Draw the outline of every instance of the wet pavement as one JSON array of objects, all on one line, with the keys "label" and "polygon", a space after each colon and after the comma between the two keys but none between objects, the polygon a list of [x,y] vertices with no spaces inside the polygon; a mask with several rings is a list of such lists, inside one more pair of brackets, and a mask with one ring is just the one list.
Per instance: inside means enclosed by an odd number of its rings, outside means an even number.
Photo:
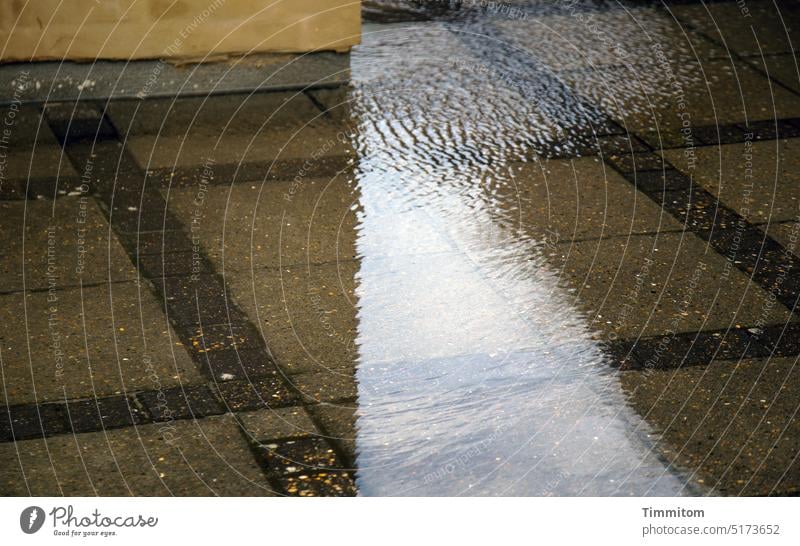
[{"label": "wet pavement", "polygon": [[[224,93],[170,95],[167,84],[145,100],[96,91],[84,101],[7,102],[0,209],[3,228],[0,354],[4,412],[0,427],[0,493],[13,495],[791,495],[800,487],[798,272],[800,77],[793,51],[800,4],[747,2],[629,4],[566,2],[457,3],[365,2],[363,43],[350,53],[350,85],[339,85],[340,73],[306,89],[243,91],[229,81]],[[36,85],[21,71],[19,85]]]}]

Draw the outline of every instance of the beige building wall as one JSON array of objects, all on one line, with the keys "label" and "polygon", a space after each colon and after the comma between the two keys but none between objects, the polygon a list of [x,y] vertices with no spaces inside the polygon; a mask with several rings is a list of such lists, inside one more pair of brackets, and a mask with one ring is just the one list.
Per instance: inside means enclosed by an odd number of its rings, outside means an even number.
[{"label": "beige building wall", "polygon": [[39,0],[32,2],[15,0],[0,3],[0,35],[7,37],[0,46],[0,61],[70,59],[76,60],[170,58],[197,58],[258,52],[304,52],[322,50],[346,51],[360,41],[360,2],[356,0],[169,0]]}]

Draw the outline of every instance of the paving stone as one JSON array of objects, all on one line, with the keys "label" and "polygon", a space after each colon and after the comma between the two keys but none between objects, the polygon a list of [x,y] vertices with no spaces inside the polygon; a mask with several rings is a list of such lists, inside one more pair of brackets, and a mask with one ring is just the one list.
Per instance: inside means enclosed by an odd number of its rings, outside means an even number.
[{"label": "paving stone", "polygon": [[605,339],[600,342],[604,354],[607,358],[609,365],[613,368],[617,368],[625,370],[630,369],[638,369],[642,367],[642,363],[638,359],[635,350],[636,346],[641,340],[616,339]]},{"label": "paving stone", "polygon": [[605,160],[622,173],[633,173],[651,171],[657,171],[662,172],[666,167],[661,157],[654,153],[647,152],[633,153],[612,154],[605,156]]},{"label": "paving stone", "polygon": [[104,203],[106,212],[109,216],[109,220],[115,232],[122,233],[137,233],[150,231],[179,230],[184,226],[166,209],[166,203],[154,190],[150,190],[140,195],[119,195],[120,192],[116,192],[112,199]]},{"label": "paving stone", "polygon": [[204,385],[194,386],[189,385],[156,391],[149,391],[137,394],[137,398],[142,404],[155,421],[170,421],[178,419],[197,419],[213,415],[224,414],[225,410],[209,387]]},{"label": "paving stone", "polygon": [[162,423],[91,433],[60,436],[47,439],[0,444],[1,457],[11,463],[0,468],[0,493],[6,495],[145,496],[211,496],[272,495],[271,489],[231,414],[192,421],[178,421],[167,425]]},{"label": "paving stone", "polygon": [[263,347],[263,341],[260,334],[251,324],[242,324],[213,325],[190,331],[187,337],[189,353],[199,360],[206,354],[221,351],[240,350],[257,350]]},{"label": "paving stone", "polygon": [[691,233],[663,233],[658,235],[558,244],[549,255],[565,284],[577,291],[575,300],[588,311],[591,324],[613,338],[635,339],[640,336],[662,335],[666,332],[695,332],[701,330],[722,330],[738,325],[752,325],[761,320],[769,324],[786,323],[791,317],[789,310],[779,304],[769,303],[768,294],[715,252],[708,252],[704,243]]},{"label": "paving stone", "polygon": [[354,377],[345,373],[331,370],[327,372],[309,372],[292,376],[291,383],[302,395],[305,400],[310,403],[338,403],[355,400],[357,393],[357,387]]},{"label": "paving stone", "polygon": [[646,193],[658,193],[679,190],[685,190],[691,187],[691,179],[676,169],[661,170],[635,173],[633,179],[637,189]]},{"label": "paving stone", "polygon": [[26,184],[21,180],[17,179],[15,180],[3,179],[0,185],[0,200],[11,200],[9,201],[23,200],[27,198],[26,190],[25,188]]},{"label": "paving stone", "polygon": [[228,275],[227,279],[231,290],[247,314],[258,326],[270,352],[281,369],[290,374],[312,371],[335,371],[352,379],[356,356],[354,342],[357,330],[356,312],[354,307],[356,275],[358,264],[353,261],[329,265],[286,267],[279,270],[261,270],[252,274]]},{"label": "paving stone", "polygon": [[67,176],[61,176],[42,176],[29,178],[21,183],[21,187],[27,192],[27,199],[47,199],[51,200],[58,199],[65,197],[72,197],[81,194],[85,196],[90,196],[94,193],[91,185],[82,183],[77,177]]},{"label": "paving stone", "polygon": [[209,375],[219,381],[225,380],[257,378],[261,376],[275,373],[277,368],[266,348],[250,349],[242,349],[230,347],[206,352],[198,359],[208,371]]},{"label": "paving stone", "polygon": [[159,98],[149,100],[143,109],[139,100],[122,100],[110,102],[108,109],[109,115],[122,134],[129,133],[133,136],[155,135],[184,136],[189,128],[209,136],[217,136],[226,124],[230,125],[228,130],[236,133],[249,135],[261,128],[267,122],[268,126],[283,127],[294,127],[305,124],[318,116],[321,112],[301,91],[258,93],[248,95],[211,95],[203,97]]},{"label": "paving stone", "polygon": [[215,163],[211,169],[208,165],[171,166],[151,168],[148,172],[148,180],[159,185],[164,189],[192,188],[197,189],[201,183],[211,186],[229,186],[242,183],[285,181],[292,181],[299,175],[308,179],[330,179],[338,176],[342,173],[351,171],[356,163],[356,157],[352,154],[334,154],[320,157],[311,162],[304,158],[281,158],[270,160],[248,159],[247,163]]},{"label": "paving stone", "polygon": [[700,145],[704,143],[693,132],[689,135],[685,135],[679,132],[662,132],[659,130],[640,130],[637,134],[638,137],[654,150],[674,148],[683,148],[683,147]]},{"label": "paving stone", "polygon": [[[155,183],[150,181],[148,177],[141,173],[128,154],[122,152],[120,161],[127,164],[130,172],[126,173],[119,177],[101,193],[101,204],[110,216],[116,231],[121,232],[148,232],[179,231],[183,226],[174,227],[160,224],[168,224],[172,219],[167,209],[166,203]],[[124,219],[127,225],[117,227],[113,217],[120,217],[116,222],[121,223]]]},{"label": "paving stone", "polygon": [[181,252],[177,253],[143,255],[138,257],[138,265],[143,276],[149,278],[154,278],[168,276],[177,276],[184,277],[188,275],[197,275],[212,272],[212,267],[208,262],[201,254],[194,252]]},{"label": "paving stone", "polygon": [[0,442],[9,442],[44,437],[63,433],[68,430],[68,426],[64,404],[28,404],[0,408]]},{"label": "paving stone", "polygon": [[[94,109],[86,105],[80,104],[74,109],[72,104],[62,103],[50,103],[46,108],[47,117],[51,129],[61,144],[70,145],[81,142],[88,143],[93,143],[118,139],[114,128],[99,110]],[[55,112],[56,108],[64,108],[64,112]]]},{"label": "paving stone", "polygon": [[627,130],[609,117],[595,111],[593,116],[586,120],[589,128],[589,133],[594,137],[619,136],[624,135],[632,136]]},{"label": "paving stone", "polygon": [[266,408],[276,408],[294,405],[297,401],[297,395],[288,389],[280,374],[276,373],[273,375],[250,380],[234,380],[218,383],[217,390],[227,410],[235,412],[254,410],[262,410]]},{"label": "paving stone", "polygon": [[748,15],[744,16],[736,2],[712,2],[707,5],[693,5],[675,6],[672,10],[676,17],[684,24],[700,31],[718,43],[724,43],[733,52],[745,55],[757,55],[792,51],[790,36],[785,32],[775,32],[776,21],[780,17],[788,28],[796,28],[800,21],[800,15],[786,4],[774,4],[768,0],[753,0],[747,2]]},{"label": "paving stone", "polygon": [[70,401],[67,404],[68,417],[70,429],[73,433],[94,432],[106,429],[124,427],[142,423],[143,415],[132,399],[121,396],[99,398],[86,400]]},{"label": "paving stone", "polygon": [[292,496],[355,496],[357,491],[352,473],[348,472],[312,472],[287,476],[279,481],[287,493]]},{"label": "paving stone", "polygon": [[697,160],[692,170],[686,157],[676,151],[665,151],[663,155],[679,169],[693,177],[694,181],[719,198],[723,203],[754,223],[762,223],[797,219],[800,214],[800,147],[800,138],[777,141],[734,144],[696,149]]},{"label": "paving stone", "polygon": [[628,134],[605,136],[598,139],[603,155],[618,155],[645,152],[649,152],[649,147],[640,139],[635,136]]},{"label": "paving stone", "polygon": [[745,132],[747,138],[755,141],[794,138],[800,136],[800,128],[789,121],[785,120],[766,120],[762,121],[755,121],[740,124],[740,126]]},{"label": "paving stone", "polygon": [[634,358],[620,368],[624,369],[666,369],[709,364],[712,360],[738,359],[769,356],[769,351],[744,329],[734,329],[718,332],[697,332],[677,334],[671,334],[638,340],[632,350]]},{"label": "paving stone", "polygon": [[800,324],[796,323],[786,323],[786,324],[766,326],[756,336],[760,344],[764,346],[775,356],[795,356],[800,354]]},{"label": "paving stone", "polygon": [[497,196],[496,206],[509,217],[509,222],[540,240],[564,241],[667,230],[681,230],[681,225],[656,207],[648,197],[636,191],[631,183],[614,170],[592,157],[568,161],[550,161],[540,164],[528,164],[512,167],[513,185],[507,185],[492,192]]},{"label": "paving stone", "polygon": [[800,424],[796,414],[798,403],[797,395],[800,369],[794,357],[733,361],[718,360],[707,366],[646,373],[629,372],[621,375],[621,383],[631,405],[660,435],[655,446],[671,463],[695,473],[692,478],[717,494],[730,495],[776,495],[796,494],[800,469],[797,440]]},{"label": "paving stone", "polygon": [[193,250],[191,239],[183,230],[160,231],[128,234],[122,236],[127,242],[128,248],[133,249],[133,254],[141,256],[160,255],[165,253],[182,252],[192,252]]},{"label": "paving stone", "polygon": [[800,222],[795,222],[789,221],[785,222],[758,225],[757,228],[780,244],[785,249],[797,256],[800,257]]},{"label": "paving stone", "polygon": [[[74,170],[69,160],[56,144],[44,144],[31,149],[6,152],[4,163],[0,169],[4,183],[12,180],[18,182],[23,192],[27,191],[32,198],[43,198],[52,199],[56,197],[56,191],[70,192],[80,185],[77,174]],[[43,179],[55,181],[61,181],[57,189],[54,185],[49,193],[37,182]]]},{"label": "paving stone", "polygon": [[90,398],[121,394],[133,390],[150,390],[159,384],[163,387],[185,383],[200,383],[200,375],[183,347],[176,344],[179,338],[170,329],[157,303],[149,292],[133,283],[119,283],[50,292],[18,293],[0,296],[0,307],[6,327],[0,336],[8,404],[62,400],[66,398]]},{"label": "paving stone", "polygon": [[343,462],[346,466],[354,468],[356,457],[356,402],[325,403],[315,404],[307,407],[307,410],[323,428],[324,432],[323,436],[342,448],[345,459]]},{"label": "paving stone", "polygon": [[270,443],[270,441],[294,438],[303,438],[320,434],[304,408],[299,406],[274,409],[266,409],[249,412],[238,413],[237,416],[245,433],[253,442],[262,443]]},{"label": "paving stone", "polygon": [[735,264],[738,268],[749,275],[753,273],[757,266],[762,270],[780,266],[787,263],[784,258],[788,258],[783,248],[776,242],[769,239],[762,231],[740,219],[738,223],[728,225],[726,229],[716,229],[712,231],[698,231],[697,235],[705,240],[731,263]]},{"label": "paving stone", "polygon": [[352,105],[356,103],[357,95],[351,87],[347,86],[338,86],[334,88],[309,90],[307,94],[321,109],[327,117],[342,126],[353,127],[357,126],[357,118],[354,114]]},{"label": "paving stone", "polygon": [[6,144],[10,155],[19,152],[30,157],[30,150],[44,148],[52,149],[58,146],[58,142],[49,127],[46,121],[42,119],[40,106],[35,104],[19,104],[14,116],[3,116],[4,127],[11,131]]},{"label": "paving stone", "polygon": [[231,299],[231,295],[226,295],[223,283],[217,276],[201,274],[197,276],[168,277],[151,279],[156,291],[161,294],[161,303],[166,306],[171,323],[185,330],[190,329],[192,336],[198,326],[208,327],[216,325],[242,322],[245,318],[237,306]]},{"label": "paving stone", "polygon": [[191,226],[192,236],[199,240],[218,271],[248,271],[254,268],[311,263],[323,263],[354,259],[359,195],[354,178],[343,175],[329,179],[311,179],[304,176],[297,180],[260,182],[211,187],[203,191],[204,199],[198,200],[198,188],[174,189],[170,191],[169,207],[185,225]]},{"label": "paving stone", "polygon": [[800,78],[798,74],[795,54],[790,53],[786,54],[764,56],[758,55],[748,59],[753,67],[767,73],[771,79],[775,80],[788,87],[797,93],[800,93]]},{"label": "paving stone", "polygon": [[[559,74],[575,93],[591,104],[597,104],[602,110],[630,132],[639,135],[649,135],[648,140],[653,141],[652,134],[660,134],[662,140],[673,146],[686,138],[685,132],[694,128],[742,123],[746,120],[755,121],[800,117],[800,97],[788,90],[770,83],[767,78],[744,61],[719,58],[711,60],[693,60],[673,65],[671,73],[658,66],[648,70],[640,65],[629,65],[598,69],[595,74],[577,73]],[[680,103],[676,97],[676,84],[682,92]],[[735,73],[730,64],[735,64]]]},{"label": "paving stone", "polygon": [[326,440],[318,437],[309,437],[307,438],[289,439],[263,444],[258,448],[259,456],[264,462],[268,473],[279,476],[299,472],[311,472],[315,470],[327,470],[341,468],[341,464],[334,450]]},{"label": "paving stone", "polygon": [[634,153],[649,152],[651,147],[641,139],[631,134],[626,133],[619,135],[611,135],[599,137],[597,140],[604,155],[619,154],[629,154]]},{"label": "paving stone", "polygon": [[108,225],[98,208],[90,197],[66,197],[55,202],[41,201],[0,202],[0,212],[2,216],[2,251],[8,258],[1,261],[0,268],[4,281],[2,291],[12,291],[26,289],[57,289],[63,287],[92,283],[136,279],[136,270],[114,234],[109,232]]},{"label": "paving stone", "polygon": [[723,230],[734,229],[741,224],[741,217],[727,207],[714,196],[702,188],[695,186],[690,188],[663,192],[663,195],[651,194],[652,198],[657,202],[664,211],[673,215],[688,230],[696,231],[701,230]]},{"label": "paving stone", "polygon": [[157,99],[149,102],[147,109],[137,109],[135,104],[123,101],[111,106],[110,115],[116,125],[126,131],[130,127],[129,148],[139,164],[146,169],[161,167],[199,165],[204,164],[212,157],[214,164],[236,164],[247,161],[283,158],[307,158],[313,155],[346,155],[349,150],[338,139],[336,126],[328,121],[307,96],[298,92],[255,94],[244,98],[239,95],[210,97],[186,98],[173,103],[172,99]]},{"label": "paving stone", "polygon": [[748,275],[763,288],[773,294],[777,300],[790,309],[797,310],[796,306],[800,293],[800,278],[794,273],[800,270],[800,261],[793,253],[765,235],[753,226],[744,225],[733,229],[710,232],[698,232],[698,235],[708,241],[710,245],[723,255],[740,270]]},{"label": "paving stone", "polygon": [[[689,28],[682,27],[664,10],[642,5],[628,7],[624,10],[593,10],[586,13],[569,13],[538,16],[534,18],[500,20],[497,24],[504,32],[504,40],[512,40],[553,70],[565,70],[601,67],[611,65],[629,64],[635,60],[655,64],[647,55],[635,55],[642,51],[651,51],[656,41],[665,55],[674,63],[690,61],[697,54],[703,57],[725,57],[725,50]],[[613,29],[613,35],[606,33],[608,29]],[[531,32],[531,28],[536,28],[537,32]]]},{"label": "paving stone", "polygon": [[112,197],[117,205],[137,205],[141,199],[141,194],[144,181],[144,177],[141,171],[119,141],[112,140],[98,142],[84,141],[71,144],[66,148],[65,155],[72,164],[74,169],[81,175],[81,182],[89,186],[94,195],[100,198],[101,204],[110,205]]},{"label": "paving stone", "polygon": [[741,127],[737,124],[729,125],[716,125],[696,127],[691,128],[693,136],[697,139],[699,144],[711,145],[739,143],[746,141],[747,130]]}]

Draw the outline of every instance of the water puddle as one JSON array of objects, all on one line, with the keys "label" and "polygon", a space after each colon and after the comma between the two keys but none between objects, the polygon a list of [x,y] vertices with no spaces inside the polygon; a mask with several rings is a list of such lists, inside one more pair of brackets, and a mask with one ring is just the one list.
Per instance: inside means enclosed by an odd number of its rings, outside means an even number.
[{"label": "water puddle", "polygon": [[535,102],[511,75],[527,74],[518,54],[503,56],[497,35],[480,34],[480,27],[463,25],[457,38],[450,23],[366,25],[363,45],[351,56],[354,85],[351,107],[357,128],[359,207],[358,240],[358,385],[357,460],[359,490],[366,495],[544,495],[677,494],[683,485],[649,449],[644,424],[627,408],[617,380],[570,294],[542,258],[543,250],[559,241],[536,235],[519,224],[520,206],[515,189],[517,161],[532,160],[531,150],[557,142],[569,142],[571,132],[602,121],[541,73],[540,87],[550,94]]}]

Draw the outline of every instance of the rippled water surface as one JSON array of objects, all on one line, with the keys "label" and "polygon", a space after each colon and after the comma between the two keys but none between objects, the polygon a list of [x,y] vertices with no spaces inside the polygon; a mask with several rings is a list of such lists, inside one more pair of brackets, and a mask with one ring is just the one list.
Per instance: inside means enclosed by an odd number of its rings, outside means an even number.
[{"label": "rippled water surface", "polygon": [[[547,176],[547,165],[536,160],[536,150],[559,150],[591,137],[603,121],[547,64],[585,65],[588,42],[560,44],[545,39],[569,28],[563,19],[548,20],[558,28],[548,30],[543,21],[516,22],[484,17],[472,20],[366,25],[363,45],[352,54],[353,89],[350,106],[358,137],[360,206],[357,246],[361,266],[358,275],[358,483],[361,494],[480,494],[485,495],[676,494],[683,484],[651,453],[645,426],[626,408],[619,386],[571,293],[559,286],[558,275],[541,257],[559,241],[560,233],[536,233],[522,226],[516,174],[526,161]],[[589,95],[610,93],[594,85],[591,72],[580,77]],[[654,91],[643,101],[642,108],[658,94]],[[635,101],[625,105],[635,113]]]}]

